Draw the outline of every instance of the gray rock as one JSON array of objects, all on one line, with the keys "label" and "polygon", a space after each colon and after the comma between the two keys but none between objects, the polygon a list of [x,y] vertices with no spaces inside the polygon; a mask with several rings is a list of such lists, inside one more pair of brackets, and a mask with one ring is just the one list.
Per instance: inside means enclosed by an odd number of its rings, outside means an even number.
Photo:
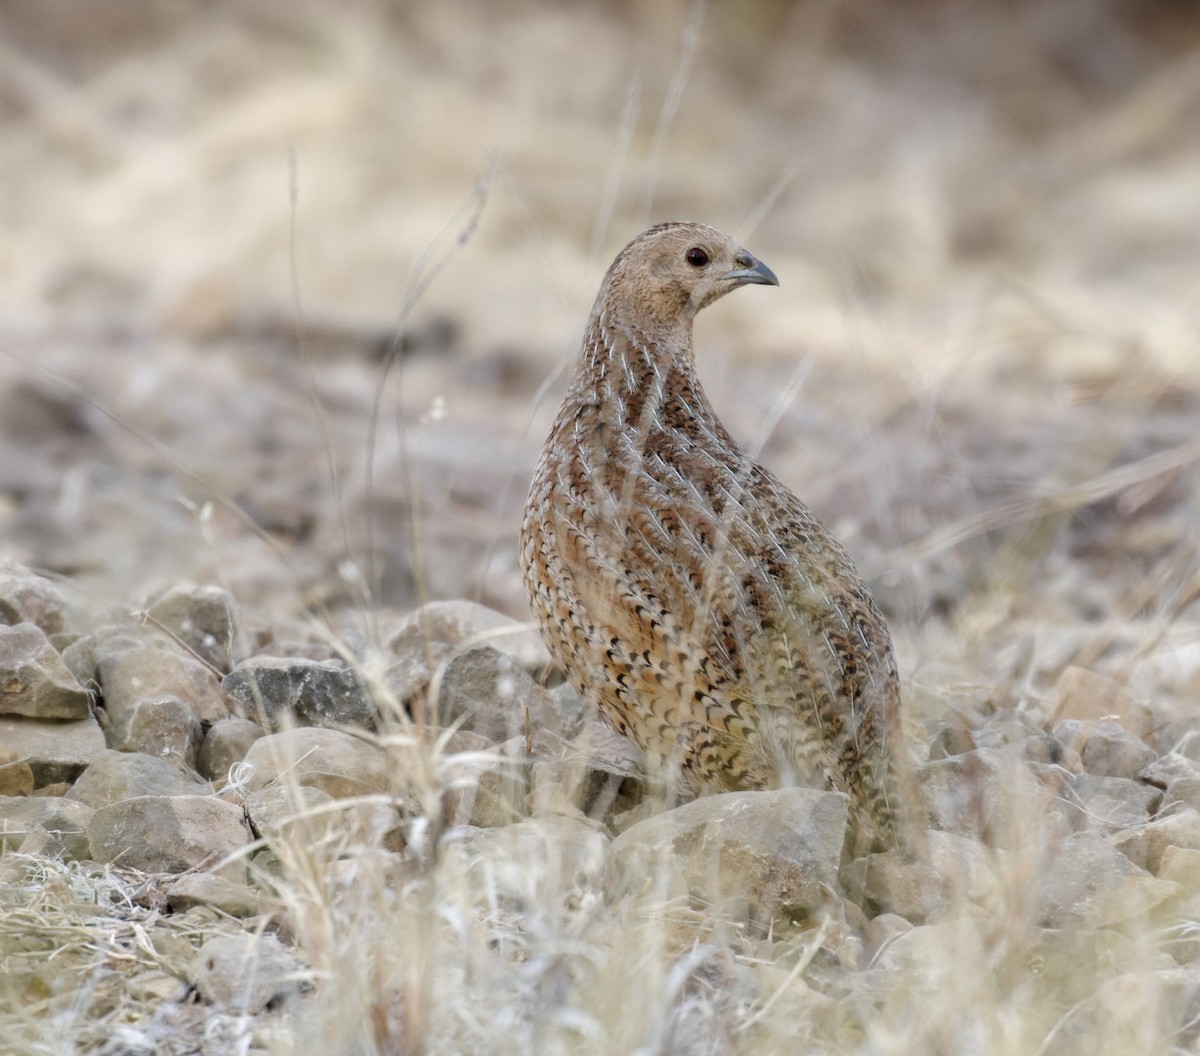
[{"label": "gray rock", "polygon": [[93,811],[91,807],[57,797],[0,797],[0,849],[17,849],[29,835],[37,830],[59,835],[70,856],[79,859],[88,858],[88,846],[85,830]]},{"label": "gray rock", "polygon": [[136,645],[121,649],[111,642],[96,653],[98,677],[103,695],[104,706],[111,720],[115,721],[142,700],[165,696],[176,696],[184,702],[199,720],[213,723],[229,714],[219,680],[213,671],[197,660],[181,652],[149,645]]},{"label": "gray rock", "polygon": [[251,746],[244,761],[253,769],[246,786],[253,791],[276,782],[294,782],[298,785],[319,788],[335,798],[385,792],[395,784],[395,763],[387,752],[366,741],[343,732],[313,727],[304,727],[262,737]]},{"label": "gray rock", "polygon": [[733,913],[744,912],[756,919],[812,910],[828,904],[837,873],[846,830],[848,803],[846,795],[807,788],[791,788],[772,791],[728,793],[704,797],[636,823],[613,842],[619,887],[639,886],[656,874],[677,874],[693,897],[712,902],[727,900]]},{"label": "gray rock", "polygon": [[247,719],[232,716],[214,723],[205,735],[198,752],[197,767],[202,776],[214,781],[223,780],[228,777],[231,767],[243,760],[252,744],[266,734],[261,726]]},{"label": "gray rock", "polygon": [[1040,781],[1023,757],[1005,749],[981,748],[914,768],[914,776],[925,815],[936,829],[978,839],[991,846],[1012,847],[1027,841],[1036,829],[1044,825],[1047,808],[1054,796],[1053,790]]},{"label": "gray rock", "polygon": [[1039,1049],[1038,1056],[1095,1056],[1099,1051],[1137,1054],[1193,1053],[1200,1036],[1200,974],[1193,968],[1172,968],[1158,971],[1136,971],[1105,981],[1094,992],[1073,1005],[1056,1024]]},{"label": "gray rock", "polygon": [[379,718],[375,705],[357,673],[336,660],[320,662],[303,658],[256,656],[242,663],[223,679],[222,686],[227,694],[241,705],[247,715],[260,720],[266,729],[275,731],[293,726],[336,726],[355,725],[373,728]]},{"label": "gray rock", "polygon": [[61,633],[65,625],[65,601],[62,594],[51,581],[7,557],[0,557],[0,624],[14,625],[26,623],[36,625],[47,635]]},{"label": "gray rock", "polygon": [[1035,873],[1039,878],[1036,918],[1046,927],[1109,927],[1137,918],[1178,891],[1175,885],[1155,878],[1134,864],[1097,831],[1074,833],[1044,851],[1041,868]]},{"label": "gray rock", "polygon": [[1086,773],[1067,775],[1063,781],[1056,806],[1075,830],[1098,829],[1109,833],[1145,824],[1157,808],[1161,800],[1161,789],[1143,782],[1117,777],[1104,777]]},{"label": "gray rock", "polygon": [[459,830],[458,838],[446,842],[445,853],[455,859],[454,875],[463,875],[474,890],[494,892],[495,899],[517,917],[526,913],[549,914],[561,924],[589,911],[603,900],[610,860],[610,841],[595,823],[561,816],[527,820],[503,827]]},{"label": "gray rock", "polygon": [[78,720],[87,717],[91,710],[91,696],[77,681],[41,629],[32,623],[23,623],[12,626],[0,625],[0,714],[18,715],[49,720]]},{"label": "gray rock", "polygon": [[1139,738],[1117,723],[1109,721],[1093,722],[1081,720],[1065,720],[1054,727],[1054,735],[1065,747],[1079,752],[1083,765],[1088,772],[1098,776],[1120,777],[1132,779],[1157,758],[1157,753]]},{"label": "gray rock", "polygon": [[1164,853],[1170,847],[1200,851],[1200,814],[1191,808],[1144,823],[1114,836],[1114,844],[1136,865],[1154,874],[1158,874]]},{"label": "gray rock", "polygon": [[187,968],[187,979],[207,1004],[252,1015],[297,994],[309,983],[309,977],[298,957],[270,933],[218,936],[205,942]]},{"label": "gray rock", "polygon": [[262,837],[275,840],[298,841],[304,844],[311,844],[320,838],[328,828],[327,820],[332,816],[325,808],[335,802],[335,798],[319,788],[306,785],[292,786],[285,784],[273,784],[246,794],[243,804],[255,832]]},{"label": "gray rock", "polygon": [[181,585],[169,589],[150,602],[147,612],[151,620],[167,630],[218,671],[228,672],[233,665],[235,646],[240,633],[240,615],[236,601],[228,591],[213,585]]},{"label": "gray rock", "polygon": [[1163,793],[1160,809],[1165,813],[1184,808],[1200,810],[1200,765],[1185,755],[1172,751],[1156,759],[1146,766],[1138,776],[1142,780],[1161,789]]},{"label": "gray rock", "polygon": [[444,783],[443,804],[444,815],[449,823],[482,827],[506,826],[525,816],[527,791],[526,768],[522,759],[523,741],[518,738],[501,748],[478,751],[447,752],[440,757],[438,768],[438,779]]},{"label": "gray rock", "polygon": [[26,796],[32,794],[34,787],[33,773],[28,763],[21,759],[17,751],[7,744],[0,744],[0,796]]},{"label": "gray rock", "polygon": [[894,851],[868,855],[850,862],[842,869],[842,882],[855,899],[870,903],[882,912],[895,914],[913,923],[920,923],[953,907],[968,904],[987,907],[1004,883],[997,870],[997,853],[974,839],[934,830],[926,833],[921,852],[914,860]]},{"label": "gray rock", "polygon": [[[87,833],[93,859],[153,873],[178,873],[197,868],[211,869],[252,841],[252,836],[241,807],[209,796],[189,795],[143,795],[98,808],[87,823]],[[220,867],[220,874],[239,882],[245,880],[246,866],[244,859],[237,859]]]},{"label": "gray rock", "polygon": [[125,752],[135,752],[158,756],[171,756],[191,769],[195,769],[201,736],[201,725],[189,709],[177,696],[143,699],[121,714],[105,733],[107,743],[111,748]]},{"label": "gray rock", "polygon": [[104,735],[93,715],[76,722],[44,722],[23,718],[0,718],[0,743],[30,768],[36,788],[75,780],[91,762],[106,750]]},{"label": "gray rock", "polygon": [[261,909],[259,895],[248,886],[211,873],[187,873],[168,883],[165,893],[168,907],[175,912],[184,912],[196,906],[210,906],[230,916],[242,918],[256,915]]},{"label": "gray rock", "polygon": [[388,680],[400,703],[409,704],[426,689],[435,670],[455,651],[465,651],[479,645],[489,645],[513,657],[524,670],[534,675],[551,665],[550,658],[539,636],[527,627],[479,604],[466,601],[431,602],[409,615],[389,639],[388,648],[396,660]]},{"label": "gray rock", "polygon": [[556,697],[538,684],[523,670],[515,659],[489,646],[480,646],[453,655],[435,672],[434,682],[438,685],[437,710],[433,720],[437,725],[460,725],[496,742],[519,736],[533,739],[534,731],[563,736],[563,723]]},{"label": "gray rock", "polygon": [[143,754],[108,750],[99,754],[67,794],[66,798],[98,808],[139,796],[193,796],[210,792],[211,786],[176,760]]}]

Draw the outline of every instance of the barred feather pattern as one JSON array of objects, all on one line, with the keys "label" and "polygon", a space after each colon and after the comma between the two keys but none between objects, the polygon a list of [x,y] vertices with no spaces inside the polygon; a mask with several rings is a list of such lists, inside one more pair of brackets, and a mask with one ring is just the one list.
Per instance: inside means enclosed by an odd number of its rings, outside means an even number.
[{"label": "barred feather pattern", "polygon": [[[876,845],[896,843],[896,761],[893,741],[899,718],[898,680],[889,633],[866,585],[843,548],[779,480],[745,453],[719,421],[696,376],[691,337],[694,313],[726,292],[719,276],[751,257],[729,238],[700,224],[671,224],[653,228],[628,245],[609,271],[589,321],[579,365],[544,447],[530,490],[520,536],[525,586],[551,655],[583,698],[614,728],[637,742],[655,775],[693,794],[805,784],[847,792],[856,830]],[[701,276],[685,255],[698,246],[717,267]]]}]

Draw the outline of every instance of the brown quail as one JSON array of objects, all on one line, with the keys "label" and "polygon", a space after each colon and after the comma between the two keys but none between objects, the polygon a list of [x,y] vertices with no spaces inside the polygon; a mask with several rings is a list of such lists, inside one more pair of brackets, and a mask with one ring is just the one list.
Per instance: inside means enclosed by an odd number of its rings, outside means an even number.
[{"label": "brown quail", "polygon": [[694,794],[806,784],[849,793],[857,844],[895,844],[899,691],[888,629],[863,580],[842,547],[784,485],[743,451],[720,422],[697,379],[692,344],[693,318],[703,308],[740,285],[779,283],[771,270],[732,239],[699,223],[666,223],[638,235],[616,258],[605,277],[587,325],[580,361],[541,455],[524,514],[520,546],[526,587],[550,653],[588,704],[643,749],[652,772]]}]

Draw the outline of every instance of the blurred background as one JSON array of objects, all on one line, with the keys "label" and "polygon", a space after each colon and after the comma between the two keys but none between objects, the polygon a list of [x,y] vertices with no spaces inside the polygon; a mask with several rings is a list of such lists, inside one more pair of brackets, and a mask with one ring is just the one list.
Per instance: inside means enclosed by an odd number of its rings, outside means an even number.
[{"label": "blurred background", "polygon": [[526,487],[605,266],[649,222],[692,217],[738,234],[781,276],[780,290],[749,289],[706,312],[696,328],[701,377],[725,422],[841,536],[881,594],[910,680],[925,685],[1049,676],[1069,662],[1152,660],[1153,678],[1199,693],[1196,428],[1200,420],[1200,8],[1187,0],[709,0],[360,2],[7,0],[0,11],[0,552],[68,579],[83,605],[134,605],[153,587],[187,580],[223,582],[261,620],[319,601],[329,607],[409,609],[425,598],[473,597],[525,619],[514,546]]}]

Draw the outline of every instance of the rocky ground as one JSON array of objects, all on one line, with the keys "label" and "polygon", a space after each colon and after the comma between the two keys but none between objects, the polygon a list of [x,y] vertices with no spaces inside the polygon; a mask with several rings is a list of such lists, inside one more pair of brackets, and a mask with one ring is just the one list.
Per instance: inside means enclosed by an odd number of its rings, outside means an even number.
[{"label": "rocky ground", "polygon": [[[1196,276],[1200,203],[1200,25],[1188,5],[1039,3],[542,5],[537,3],[173,6],[119,0],[101,18],[68,5],[8,4],[0,15],[4,243],[0,254],[0,1036],[14,1053],[911,1053],[1182,1054],[1200,1048],[1200,451]],[[844,799],[810,789],[708,798],[668,810],[640,781],[637,757],[558,684],[526,619],[514,547],[522,494],[605,261],[649,220],[690,215],[738,232],[783,280],[716,305],[697,328],[701,376],[724,419],[840,535],[870,578],[896,638],[925,844],[915,862],[887,855],[843,862]]]}]

